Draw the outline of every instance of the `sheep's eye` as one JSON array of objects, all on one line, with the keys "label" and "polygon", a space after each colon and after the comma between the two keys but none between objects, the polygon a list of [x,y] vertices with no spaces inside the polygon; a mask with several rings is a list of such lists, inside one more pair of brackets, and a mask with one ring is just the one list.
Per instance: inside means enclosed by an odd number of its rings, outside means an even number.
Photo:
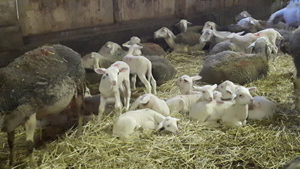
[{"label": "sheep's eye", "polygon": [[206,91],[202,91],[202,93],[206,93]]},{"label": "sheep's eye", "polygon": [[169,125],[165,126],[169,128],[171,126]]},{"label": "sheep's eye", "polygon": [[118,76],[120,73],[121,72],[118,72]]},{"label": "sheep's eye", "polygon": [[243,97],[244,96],[240,94],[239,97]]}]

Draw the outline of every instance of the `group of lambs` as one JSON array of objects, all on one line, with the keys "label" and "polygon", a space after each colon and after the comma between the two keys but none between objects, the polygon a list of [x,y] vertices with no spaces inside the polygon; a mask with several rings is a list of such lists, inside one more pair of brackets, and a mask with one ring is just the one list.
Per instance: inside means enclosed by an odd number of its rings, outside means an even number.
[{"label": "group of lambs", "polygon": [[[272,117],[275,110],[275,104],[264,97],[258,96],[252,97],[250,92],[256,89],[255,87],[249,88],[244,87],[227,80],[220,84],[197,86],[192,83],[201,79],[201,76],[192,76],[184,75],[178,79],[176,83],[179,88],[181,94],[166,100],[161,99],[156,96],[156,82],[151,73],[152,68],[152,64],[146,57],[142,56],[140,41],[139,37],[133,37],[122,46],[129,48],[127,54],[123,57],[123,61],[117,61],[106,69],[98,67],[97,60],[94,68],[95,72],[102,75],[99,88],[100,94],[99,116],[102,116],[108,103],[114,103],[118,118],[113,127],[113,135],[122,138],[126,138],[135,131],[134,129],[139,128],[155,130],[165,130],[175,133],[178,131],[177,122],[180,119],[170,117],[170,114],[179,113],[188,114],[190,119],[199,121],[206,125],[211,125],[215,126],[221,123],[229,127],[238,127],[246,124],[247,119],[259,120]],[[140,96],[130,105],[131,90],[130,75],[132,73],[132,79],[133,89],[135,89],[136,75],[137,75],[146,88],[146,94]],[[126,113],[121,114],[122,110],[122,101],[124,106]]]}]

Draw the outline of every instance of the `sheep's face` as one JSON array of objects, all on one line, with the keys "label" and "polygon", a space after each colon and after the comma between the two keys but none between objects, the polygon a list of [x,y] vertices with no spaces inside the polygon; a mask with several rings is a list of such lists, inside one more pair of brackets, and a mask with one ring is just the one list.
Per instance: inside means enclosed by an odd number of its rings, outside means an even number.
[{"label": "sheep's face", "polygon": [[105,82],[109,82],[112,86],[116,86],[118,82],[119,69],[115,67],[111,67],[107,69],[103,68],[99,68],[95,69],[95,72],[98,74],[102,74],[102,76],[101,81]]},{"label": "sheep's face", "polygon": [[217,101],[221,101],[222,99],[222,93],[218,91],[214,91],[213,94],[213,99]]},{"label": "sheep's face", "polygon": [[220,93],[221,91],[222,97],[222,99],[227,100],[227,99],[231,99],[233,98],[235,93],[235,89],[236,85],[232,82],[228,80],[227,80],[222,83],[218,85],[217,89]]},{"label": "sheep's face", "polygon": [[191,77],[187,75],[182,75],[184,76],[179,77],[177,81],[176,82],[177,86],[181,88],[187,86],[188,87],[192,87],[193,81]]},{"label": "sheep's face", "polygon": [[154,33],[154,38],[157,38],[155,39],[160,38],[175,38],[175,36],[168,28],[164,27],[161,28],[155,32]]},{"label": "sheep's face", "polygon": [[204,100],[206,101],[210,101],[209,102],[213,100],[214,96],[213,98],[213,94],[214,90],[218,87],[217,86],[216,84],[212,85],[207,85],[199,87],[195,86],[193,86],[196,91],[200,91]]},{"label": "sheep's face", "polygon": [[207,31],[206,29],[200,37],[200,43],[204,43],[208,42],[212,39],[213,35],[213,30],[209,29],[207,29]]},{"label": "sheep's face", "polygon": [[261,37],[259,38],[248,47],[249,48],[251,53],[254,51],[256,53],[262,53],[266,55],[266,56],[270,56],[272,52],[272,46],[268,39],[264,37]]},{"label": "sheep's face", "polygon": [[234,99],[235,99],[237,103],[242,104],[252,104],[253,102],[253,98],[250,93],[250,91],[257,89],[255,88],[246,88],[242,86],[239,86],[236,91],[236,95]]},{"label": "sheep's face", "polygon": [[214,22],[208,21],[204,24],[202,31],[204,33],[205,30],[216,30],[216,24]]},{"label": "sheep's face", "polygon": [[168,116],[163,120],[163,122],[162,120],[158,126],[157,130],[164,130],[174,133],[178,132],[177,121],[179,121],[179,119]]}]

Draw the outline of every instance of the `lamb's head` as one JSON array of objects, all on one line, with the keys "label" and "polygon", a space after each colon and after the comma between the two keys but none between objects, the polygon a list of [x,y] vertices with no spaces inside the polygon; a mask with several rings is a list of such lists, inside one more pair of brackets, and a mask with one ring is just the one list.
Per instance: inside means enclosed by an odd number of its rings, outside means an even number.
[{"label": "lamb's head", "polygon": [[93,69],[98,68],[100,67],[99,62],[103,56],[96,52],[93,52],[89,54],[84,56],[81,60],[84,68],[89,69]]},{"label": "lamb's head", "polygon": [[[129,41],[126,42],[121,45],[124,47],[128,47],[128,45],[132,45],[136,44],[140,46],[142,46],[141,41],[141,39],[140,38],[136,36],[132,36]],[[134,49],[133,55],[138,56],[142,55],[142,51],[140,49],[136,49],[135,51]]]},{"label": "lamb's head", "polygon": [[154,32],[154,38],[158,39],[159,38],[167,39],[168,38],[174,39],[176,38],[172,31],[170,30],[166,27],[163,27],[158,30]]},{"label": "lamb's head", "polygon": [[214,30],[208,29],[206,30],[204,30],[204,31],[200,37],[199,42],[200,40],[200,44],[204,44],[210,41],[214,35]]},{"label": "lamb's head", "polygon": [[194,90],[201,92],[202,96],[205,101],[209,101],[209,102],[213,100],[214,96],[213,98],[213,93],[216,88],[217,88],[217,84],[213,84],[215,85],[207,85],[199,87],[200,86],[193,86]]},{"label": "lamb's head", "polygon": [[164,130],[174,133],[178,132],[177,121],[179,121],[179,119],[168,116],[166,117],[158,124],[157,129],[159,131]]},{"label": "lamb's head", "polygon": [[191,77],[187,75],[182,75],[184,76],[179,77],[177,81],[176,80],[176,85],[179,87],[181,94],[190,94],[190,93],[192,90],[193,82],[199,80],[203,78],[200,76],[193,76]]},{"label": "lamb's head", "polygon": [[218,91],[214,91],[213,94],[213,99],[217,101],[222,101],[222,93]]},{"label": "lamb's head", "polygon": [[251,16],[247,11],[243,11],[236,16],[235,17],[236,22],[237,22],[244,18],[251,17]]},{"label": "lamb's head", "polygon": [[225,81],[218,85],[217,90],[222,93],[222,99],[225,100],[233,100],[231,99],[235,96],[235,92],[237,85],[236,85],[232,82],[228,80]]},{"label": "lamb's head", "polygon": [[131,55],[137,56],[135,55],[139,52],[136,51],[139,51],[144,47],[138,44],[128,45],[130,44],[123,44],[123,46],[129,49],[128,54]]},{"label": "lamb's head", "polygon": [[202,31],[203,34],[205,30],[212,30],[216,31],[216,23],[215,23],[211,21],[207,21],[204,25]]},{"label": "lamb's head", "polygon": [[[100,50],[99,53],[103,53],[104,51],[104,53],[108,53],[112,55],[113,55],[117,52],[115,51],[122,50],[121,46],[119,44],[109,41],[105,43]],[[102,52],[100,52],[101,50]]]},{"label": "lamb's head", "polygon": [[234,100],[239,104],[252,104],[253,102],[253,98],[251,94],[250,95],[250,91],[252,91],[256,90],[256,87],[253,87],[247,88],[243,86],[238,86],[235,93],[236,95],[234,96]]},{"label": "lamb's head", "polygon": [[112,66],[106,69],[104,68],[97,68],[93,70],[98,74],[102,74],[101,81],[102,82],[107,82],[113,86],[116,86],[118,83],[118,77],[119,73],[123,72],[128,71],[128,68],[124,68],[118,69],[120,68]]},{"label": "lamb's head", "polygon": [[267,56],[267,58],[269,58],[272,52],[272,47],[273,47],[272,45],[266,37],[259,37],[256,41],[249,45],[248,50],[249,48],[250,53],[261,53]]},{"label": "lamb's head", "polygon": [[188,25],[189,25],[193,24],[191,23],[185,19],[182,19],[175,25],[181,29],[180,31],[182,32],[186,32]]}]

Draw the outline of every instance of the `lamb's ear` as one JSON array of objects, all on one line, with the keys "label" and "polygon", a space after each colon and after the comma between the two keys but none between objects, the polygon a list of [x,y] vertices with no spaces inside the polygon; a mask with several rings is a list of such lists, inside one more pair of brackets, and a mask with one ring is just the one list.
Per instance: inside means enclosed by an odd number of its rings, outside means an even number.
[{"label": "lamb's ear", "polygon": [[140,99],[140,103],[143,104],[148,104],[150,99],[151,95],[148,94],[144,96]]},{"label": "lamb's ear", "polygon": [[192,25],[192,23],[187,21],[188,26],[189,25]]},{"label": "lamb's ear", "polygon": [[128,68],[122,68],[118,71],[120,72],[124,72],[128,70]]},{"label": "lamb's ear", "polygon": [[169,30],[167,30],[167,33],[169,37],[174,39],[175,38],[176,38],[174,34],[172,34],[174,33]]},{"label": "lamb's ear", "polygon": [[255,25],[254,20],[253,22],[251,19],[250,24]]},{"label": "lamb's ear", "polygon": [[131,45],[124,43],[123,42],[122,46],[128,48],[132,47],[131,46]]},{"label": "lamb's ear", "polygon": [[248,91],[251,92],[256,91],[258,89],[255,87],[250,87],[246,89],[250,90]]},{"label": "lamb's ear", "polygon": [[194,81],[195,81],[203,79],[202,78],[202,77],[198,75],[199,76],[195,76],[191,77],[193,82]]},{"label": "lamb's ear", "polygon": [[254,42],[248,46],[249,52],[252,53],[253,51],[254,46],[255,48],[255,42]]},{"label": "lamb's ear", "polygon": [[180,121],[180,119],[176,118],[172,118],[176,121]]},{"label": "lamb's ear", "polygon": [[94,71],[98,74],[105,74],[106,73],[106,69],[104,68],[95,68]]},{"label": "lamb's ear", "polygon": [[212,86],[212,87],[214,91],[217,87],[217,84],[215,84]]}]

